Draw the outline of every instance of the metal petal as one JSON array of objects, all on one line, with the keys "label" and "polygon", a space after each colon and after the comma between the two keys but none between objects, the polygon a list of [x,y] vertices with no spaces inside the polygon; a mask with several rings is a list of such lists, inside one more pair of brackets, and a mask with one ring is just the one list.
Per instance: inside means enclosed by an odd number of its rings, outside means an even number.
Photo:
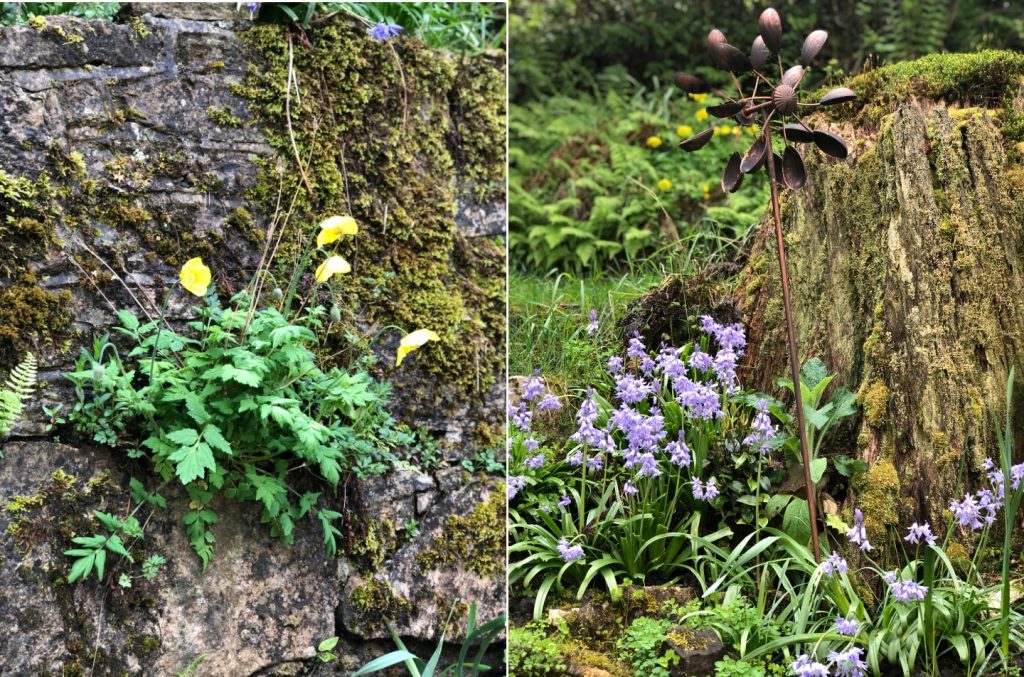
[{"label": "metal petal", "polygon": [[707,107],[706,110],[710,115],[720,118],[728,118],[738,113],[743,110],[745,104],[740,101],[736,101]]},{"label": "metal petal", "polygon": [[752,65],[755,70],[762,70],[766,63],[771,53],[761,36],[757,36],[754,40],[751,49],[750,58]]},{"label": "metal petal", "polygon": [[776,185],[777,184],[784,187],[782,165],[783,165],[781,156],[776,153],[772,153],[772,159],[774,163],[774,172]]},{"label": "metal petal", "polygon": [[813,132],[809,130],[800,124],[793,123],[785,125],[783,129],[786,138],[789,142],[804,143],[808,143],[813,142]]},{"label": "metal petal", "polygon": [[760,136],[754,143],[745,154],[741,160],[740,169],[741,173],[751,173],[761,166],[767,154],[767,147],[764,137]]},{"label": "metal petal", "polygon": [[805,184],[806,174],[804,163],[798,151],[791,146],[787,146],[783,154],[781,165],[782,165],[782,171],[783,183],[790,189],[798,189]]},{"label": "metal petal", "polygon": [[855,100],[856,96],[855,92],[848,88],[835,88],[826,93],[819,101],[819,105],[832,105],[844,103]]},{"label": "metal petal", "polygon": [[677,72],[675,75],[675,82],[679,88],[686,92],[698,94],[710,92],[710,87],[707,83],[697,76],[683,72]]},{"label": "metal petal", "polygon": [[793,87],[787,84],[780,84],[774,90],[772,96],[773,105],[776,111],[781,115],[789,115],[795,112],[797,107],[797,96]]},{"label": "metal petal", "polygon": [[801,49],[801,63],[808,67],[818,54],[826,42],[828,34],[825,30],[815,30],[807,36]]},{"label": "metal petal", "polygon": [[844,141],[838,136],[829,132],[818,130],[813,131],[813,140],[816,146],[823,152],[828,155],[841,159],[845,159],[848,154],[847,148]]},{"label": "metal petal", "polygon": [[714,63],[715,59],[714,49],[716,45],[726,43],[726,36],[718,29],[712,29],[707,36],[707,48],[709,56]]},{"label": "metal petal", "polygon": [[701,132],[690,137],[679,144],[682,149],[689,152],[700,150],[711,138],[714,132],[714,128],[709,128]]},{"label": "metal petal", "polygon": [[715,66],[722,70],[730,71],[735,73],[744,72],[751,70],[751,63],[748,57],[732,45],[723,42],[710,46],[712,60]]},{"label": "metal petal", "polygon": [[796,89],[797,88],[804,74],[804,68],[799,65],[795,65],[785,71],[779,83]]},{"label": "metal petal", "polygon": [[742,182],[743,174],[740,169],[741,159],[740,155],[734,152],[731,156],[726,166],[722,176],[721,185],[724,192],[729,193],[733,192],[738,189]]},{"label": "metal petal", "polygon": [[774,8],[767,8],[761,14],[759,18],[759,31],[761,36],[764,40],[765,45],[774,53],[778,53],[781,47],[782,27],[781,17]]}]

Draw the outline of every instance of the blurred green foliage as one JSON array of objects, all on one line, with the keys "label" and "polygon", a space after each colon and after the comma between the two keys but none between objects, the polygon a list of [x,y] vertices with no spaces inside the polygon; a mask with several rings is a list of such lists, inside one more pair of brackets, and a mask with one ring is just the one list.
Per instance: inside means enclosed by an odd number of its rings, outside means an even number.
[{"label": "blurred green foliage", "polygon": [[8,2],[0,4],[0,25],[11,25],[25,23],[30,19],[37,16],[69,15],[87,19],[111,19],[121,7],[123,3],[111,2],[80,3],[76,2]]}]

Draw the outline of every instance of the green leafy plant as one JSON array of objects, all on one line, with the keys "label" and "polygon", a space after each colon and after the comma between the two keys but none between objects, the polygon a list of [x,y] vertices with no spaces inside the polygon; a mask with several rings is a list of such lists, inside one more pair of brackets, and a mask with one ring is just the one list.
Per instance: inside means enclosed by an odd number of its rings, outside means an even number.
[{"label": "green leafy plant", "polygon": [[546,635],[544,622],[534,621],[523,626],[511,628],[509,632],[508,651],[509,677],[527,677],[535,675],[558,675],[565,669],[566,665],[556,641]]},{"label": "green leafy plant", "polygon": [[[404,665],[411,677],[474,677],[482,672],[490,670],[482,661],[490,645],[506,624],[506,618],[504,614],[479,626],[476,625],[476,602],[470,606],[466,624],[466,634],[455,663],[444,667],[440,666],[447,630],[442,632],[433,654],[425,661],[409,651],[394,630],[388,627],[398,650],[384,655],[370,661],[357,670],[352,677],[359,677],[384,670],[400,664]],[[446,624],[450,624],[457,605],[453,605]],[[475,657],[470,658],[470,652],[476,648]]]},{"label": "green leafy plant", "polygon": [[37,361],[32,353],[28,353],[22,361],[11,370],[0,390],[0,439],[4,438],[22,415],[25,403],[33,393],[36,384],[37,368]]},{"label": "green leafy plant", "polygon": [[652,677],[669,677],[669,667],[678,660],[678,656],[674,651],[662,651],[667,632],[671,625],[671,620],[642,617],[634,620],[625,630],[623,634],[616,642],[620,659],[634,668],[634,674],[648,675]]},{"label": "green leafy plant", "polygon": [[321,641],[317,647],[317,658],[323,663],[331,662],[337,659],[337,655],[333,653],[333,650],[337,645],[339,641],[339,636],[332,636]]},{"label": "green leafy plant", "polygon": [[128,369],[106,335],[95,340],[92,352],[83,351],[75,370],[66,376],[75,384],[78,401],[68,417],[75,429],[104,444],[129,447],[148,459],[165,482],[175,478],[187,489],[191,509],[183,516],[190,543],[206,567],[213,554],[215,538],[211,530],[218,517],[209,506],[217,495],[259,505],[261,522],[268,525],[273,536],[287,543],[293,542],[295,523],[309,517],[321,525],[326,554],[336,553],[339,513],[319,505],[322,491],[298,491],[294,485],[299,476],[308,475],[336,488],[345,472],[363,476],[386,471],[394,459],[392,449],[412,441],[385,410],[390,387],[374,381],[363,368],[320,370],[312,350],[325,310],[313,307],[294,323],[273,307],[249,311],[247,297],[240,295],[225,309],[210,295],[208,306],[195,309],[196,319],[188,324],[189,333],[180,333],[155,321],[142,322],[129,311],[121,311],[118,331],[132,346],[127,357],[137,359],[138,369]]}]

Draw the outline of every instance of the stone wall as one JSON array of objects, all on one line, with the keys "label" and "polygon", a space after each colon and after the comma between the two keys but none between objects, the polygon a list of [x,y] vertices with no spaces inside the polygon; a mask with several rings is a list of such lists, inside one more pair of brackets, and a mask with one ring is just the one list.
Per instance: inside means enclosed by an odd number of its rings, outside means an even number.
[{"label": "stone wall", "polygon": [[[0,611],[0,674],[176,674],[201,657],[202,675],[343,673],[391,648],[387,623],[420,648],[437,638],[450,609],[478,601],[483,621],[504,609],[504,498],[500,482],[459,465],[485,447],[500,447],[504,394],[504,58],[497,54],[468,59],[427,49],[409,39],[377,44],[354,22],[339,17],[290,40],[282,26],[253,25],[227,2],[219,5],[136,5],[114,23],[57,17],[0,33],[0,226],[0,374],[31,349],[41,358],[41,394],[2,451],[0,477]],[[353,262],[352,293],[340,303],[347,325],[382,357],[377,375],[395,383],[393,410],[403,423],[426,428],[441,444],[446,463],[428,473],[410,468],[362,481],[349,478],[332,501],[346,516],[348,554],[327,561],[317,529],[300,529],[291,548],[275,542],[241,505],[218,505],[217,554],[204,574],[179,523],[184,498],[171,488],[169,509],[155,512],[146,528],[148,547],[167,556],[165,571],[153,581],[66,584],[68,559],[61,554],[71,536],[92,532],[91,510],[123,510],[129,476],[157,481],[121,452],[82,443],[65,430],[47,431],[42,405],[71,404],[73,395],[62,378],[80,349],[112,325],[117,308],[157,311],[183,260],[203,255],[223,299],[248,281],[273,222],[283,229],[282,262],[302,232],[333,213],[352,213],[362,226],[346,256]],[[442,336],[395,370],[390,367],[400,334],[429,321]],[[339,661],[319,668],[312,647],[331,635],[340,635]],[[302,96],[283,114],[288,58],[293,59]],[[188,300],[172,295],[167,316],[181,320]],[[289,220],[275,207],[279,194],[293,206]],[[407,535],[404,527],[415,519],[420,534]],[[297,172],[291,138],[305,167]],[[468,532],[480,541],[470,550],[463,539]],[[340,330],[327,338],[344,344]]]}]

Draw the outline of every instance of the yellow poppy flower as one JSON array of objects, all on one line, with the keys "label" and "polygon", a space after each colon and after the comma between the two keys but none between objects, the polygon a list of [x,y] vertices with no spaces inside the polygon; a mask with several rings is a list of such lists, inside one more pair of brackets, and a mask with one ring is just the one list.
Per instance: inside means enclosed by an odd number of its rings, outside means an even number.
[{"label": "yellow poppy flower", "polygon": [[657,182],[657,186],[660,190],[665,191],[670,190],[673,185],[670,180],[666,179],[667,178],[663,178]]},{"label": "yellow poppy flower", "polygon": [[681,125],[676,129],[677,133],[680,137],[687,138],[693,134],[693,128],[688,125]]},{"label": "yellow poppy flower", "polygon": [[702,185],[703,193],[702,199],[707,201],[710,197],[710,192],[711,186],[709,183],[705,183]]},{"label": "yellow poppy flower", "polygon": [[698,121],[705,121],[708,119],[709,115],[705,108],[701,108],[696,112],[695,116]]},{"label": "yellow poppy flower", "polygon": [[358,231],[358,227],[355,219],[349,216],[333,216],[323,221],[319,226],[321,230],[317,237],[317,246],[322,247],[335,241],[344,235],[355,235]]},{"label": "yellow poppy flower", "polygon": [[397,352],[395,366],[399,367],[405,356],[412,352],[431,340],[438,341],[439,337],[436,333],[428,329],[419,329],[407,335],[401,339]]},{"label": "yellow poppy flower", "polygon": [[693,100],[699,103],[703,103],[707,99],[708,93],[689,93],[688,96]]},{"label": "yellow poppy flower", "polygon": [[202,297],[206,295],[211,279],[211,270],[203,263],[201,258],[196,257],[187,261],[182,268],[180,272],[180,279],[183,287],[189,292],[197,296]]},{"label": "yellow poppy flower", "polygon": [[649,148],[655,149],[659,148],[663,142],[661,138],[657,136],[651,136],[646,139],[646,143]]},{"label": "yellow poppy flower", "polygon": [[346,260],[339,256],[331,256],[317,267],[315,272],[315,276],[317,283],[323,283],[335,275],[348,274],[351,270],[351,266]]}]

